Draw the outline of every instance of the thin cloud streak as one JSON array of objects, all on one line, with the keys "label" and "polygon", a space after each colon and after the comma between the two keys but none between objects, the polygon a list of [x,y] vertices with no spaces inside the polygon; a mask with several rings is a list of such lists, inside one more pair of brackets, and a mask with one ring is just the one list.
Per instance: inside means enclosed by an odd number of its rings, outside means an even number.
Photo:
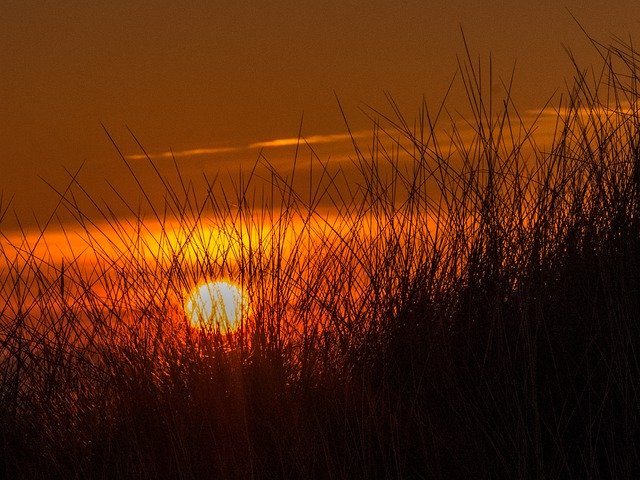
[{"label": "thin cloud streak", "polygon": [[269,148],[298,145],[298,143],[317,144],[337,143],[351,140],[353,138],[361,138],[371,134],[371,131],[361,131],[350,134],[347,133],[343,134],[315,135],[304,137],[293,137],[253,143],[248,146],[248,148]]},{"label": "thin cloud streak", "polygon": [[633,116],[637,113],[636,106],[632,105],[628,102],[621,102],[608,105],[601,104],[590,106],[571,107],[563,106],[557,107],[553,106],[549,106],[541,110],[528,110],[524,113],[531,117],[541,116],[542,117],[563,118],[567,118],[571,116],[575,116],[587,118],[593,116],[598,116],[604,118],[612,116],[617,116],[628,117]]},{"label": "thin cloud streak", "polygon": [[[126,155],[129,160],[160,159],[185,158],[199,156],[238,152],[259,149],[266,149],[287,147],[302,144],[314,145],[321,144],[336,144],[369,137],[373,134],[372,130],[363,130],[355,132],[334,134],[279,138],[251,143],[243,146],[229,147],[199,148],[155,153]],[[553,139],[556,125],[558,118],[567,118],[570,114],[585,118],[595,115],[602,118],[614,115],[629,115],[635,112],[630,104],[624,104],[609,106],[581,107],[575,110],[563,106],[559,107],[548,106],[541,110],[525,110],[523,118],[531,122],[535,121],[536,131],[535,137],[539,141],[549,141]]]},{"label": "thin cloud streak", "polygon": [[299,143],[312,145],[317,144],[327,144],[344,142],[352,139],[363,138],[371,134],[371,131],[366,130],[352,133],[321,135],[314,135],[308,136],[283,138],[251,143],[245,146],[239,147],[228,147],[206,148],[190,149],[184,150],[142,154],[135,154],[127,155],[126,158],[130,160],[159,159],[163,159],[180,158],[223,153],[240,152],[238,151],[265,148],[276,148],[280,147],[293,146]]},{"label": "thin cloud streak", "polygon": [[137,154],[127,155],[127,158],[131,160],[154,159],[165,159],[186,157],[222,153],[227,153],[241,150],[241,148],[235,147],[220,147],[218,148],[204,148],[175,151],[167,151],[159,153]]}]

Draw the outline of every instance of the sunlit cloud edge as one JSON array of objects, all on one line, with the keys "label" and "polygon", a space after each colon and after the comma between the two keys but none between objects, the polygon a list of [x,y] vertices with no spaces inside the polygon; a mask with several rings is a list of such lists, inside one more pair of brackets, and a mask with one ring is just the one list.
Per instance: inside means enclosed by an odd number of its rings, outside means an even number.
[{"label": "sunlit cloud edge", "polygon": [[372,130],[362,130],[350,134],[348,133],[294,137],[281,138],[251,143],[245,146],[239,147],[227,147],[201,148],[181,150],[170,150],[162,152],[134,154],[126,155],[126,159],[133,160],[156,159],[165,159],[191,157],[205,155],[236,152],[247,150],[293,146],[299,144],[307,144],[309,145],[339,143],[366,137],[372,134]]},{"label": "sunlit cloud edge", "polygon": [[316,144],[326,144],[343,142],[358,138],[362,138],[372,134],[372,130],[364,130],[349,134],[349,133],[322,135],[317,135],[297,137],[292,137],[252,143],[248,145],[248,148],[271,148],[276,147],[291,146],[299,144],[307,144],[311,145]]}]

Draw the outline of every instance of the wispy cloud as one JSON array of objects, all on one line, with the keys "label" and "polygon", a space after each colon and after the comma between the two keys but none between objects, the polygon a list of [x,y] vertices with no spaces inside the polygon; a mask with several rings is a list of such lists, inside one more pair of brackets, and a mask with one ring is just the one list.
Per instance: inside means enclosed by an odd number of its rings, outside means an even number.
[{"label": "wispy cloud", "polygon": [[253,143],[248,146],[248,148],[268,148],[288,146],[297,145],[298,143],[317,144],[325,144],[342,142],[350,140],[352,138],[361,138],[366,136],[371,133],[368,131],[361,131],[351,134],[338,134],[320,135],[304,136],[300,138],[296,137],[283,138]]},{"label": "wispy cloud", "polygon": [[173,151],[168,151],[156,153],[140,154],[127,155],[127,158],[132,160],[151,159],[160,159],[175,158],[188,157],[213,154],[234,152],[235,151],[241,150],[241,148],[235,147],[219,147],[217,148],[203,148]]},{"label": "wispy cloud", "polygon": [[351,138],[364,138],[372,133],[369,131],[359,131],[351,134],[343,133],[339,134],[317,135],[274,139],[251,143],[244,146],[232,147],[199,148],[174,151],[168,151],[144,154],[136,154],[126,155],[129,160],[157,159],[164,159],[179,158],[227,153],[263,148],[273,148],[291,146],[298,144],[327,144],[345,142],[351,140]]},{"label": "wispy cloud", "polygon": [[571,116],[576,117],[602,117],[619,116],[623,117],[634,116],[637,112],[636,108],[628,102],[619,102],[621,103],[607,105],[603,104],[588,106],[573,107],[561,106],[562,107],[548,106],[541,111],[537,110],[527,110],[526,114],[531,117],[539,117],[566,118]]}]

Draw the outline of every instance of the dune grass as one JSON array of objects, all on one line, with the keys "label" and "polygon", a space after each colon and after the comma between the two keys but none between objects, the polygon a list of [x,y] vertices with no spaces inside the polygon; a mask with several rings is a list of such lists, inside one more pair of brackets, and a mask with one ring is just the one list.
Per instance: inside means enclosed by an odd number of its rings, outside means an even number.
[{"label": "dune grass", "polygon": [[[73,175],[59,206],[75,217],[77,224],[63,228],[61,236],[83,233],[84,250],[58,258],[45,242],[56,213],[37,240],[4,238],[0,252],[0,469],[5,478],[627,478],[640,475],[640,117],[638,56],[630,44],[594,45],[602,54],[602,69],[579,70],[555,113],[555,136],[546,148],[537,144],[534,124],[526,124],[513,103],[509,82],[501,100],[484,91],[489,83],[468,55],[461,59],[458,80],[465,90],[470,109],[464,125],[443,104],[433,111],[423,105],[415,120],[408,121],[390,98],[390,114],[371,112],[375,135],[367,146],[354,142],[353,163],[336,167],[309,152],[304,188],[299,178],[304,154],[298,154],[286,172],[260,157],[255,168],[229,186],[209,178],[200,189],[176,172],[172,180],[156,169],[164,202],[157,202],[136,174],[144,209],[129,204],[130,217],[119,216],[85,190]],[[191,327],[181,308],[185,293],[201,280],[225,277],[242,284],[251,301],[251,312],[235,334]],[[101,217],[84,213],[88,203]]]}]

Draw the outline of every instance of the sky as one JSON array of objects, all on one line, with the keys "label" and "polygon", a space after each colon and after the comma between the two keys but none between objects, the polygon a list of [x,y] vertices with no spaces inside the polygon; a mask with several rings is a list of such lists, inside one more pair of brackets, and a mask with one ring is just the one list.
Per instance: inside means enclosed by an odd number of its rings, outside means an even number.
[{"label": "sky", "polygon": [[136,136],[160,170],[171,163],[171,151],[186,175],[232,173],[240,162],[255,160],[261,149],[265,157],[286,163],[300,128],[322,158],[339,159],[349,154],[345,124],[337,100],[341,103],[353,132],[371,128],[370,121],[360,110],[365,106],[388,111],[384,92],[391,94],[409,118],[416,112],[423,97],[433,106],[441,100],[456,70],[458,56],[465,54],[462,30],[473,55],[485,60],[491,55],[495,77],[508,77],[515,65],[515,97],[521,110],[540,108],[574,74],[567,50],[584,66],[599,62],[597,54],[572,16],[594,37],[606,43],[613,36],[635,40],[640,32],[640,3],[636,0],[541,0],[537,1],[439,0],[371,0],[367,2],[321,0],[148,2],[113,0],[108,2],[4,0],[0,20],[0,193],[0,213],[12,199],[0,230],[42,223],[58,201],[55,189],[63,189],[72,171],[96,198],[109,193],[108,183],[125,190],[133,187],[122,179],[128,174],[109,136],[133,164],[145,161],[130,132]]}]

